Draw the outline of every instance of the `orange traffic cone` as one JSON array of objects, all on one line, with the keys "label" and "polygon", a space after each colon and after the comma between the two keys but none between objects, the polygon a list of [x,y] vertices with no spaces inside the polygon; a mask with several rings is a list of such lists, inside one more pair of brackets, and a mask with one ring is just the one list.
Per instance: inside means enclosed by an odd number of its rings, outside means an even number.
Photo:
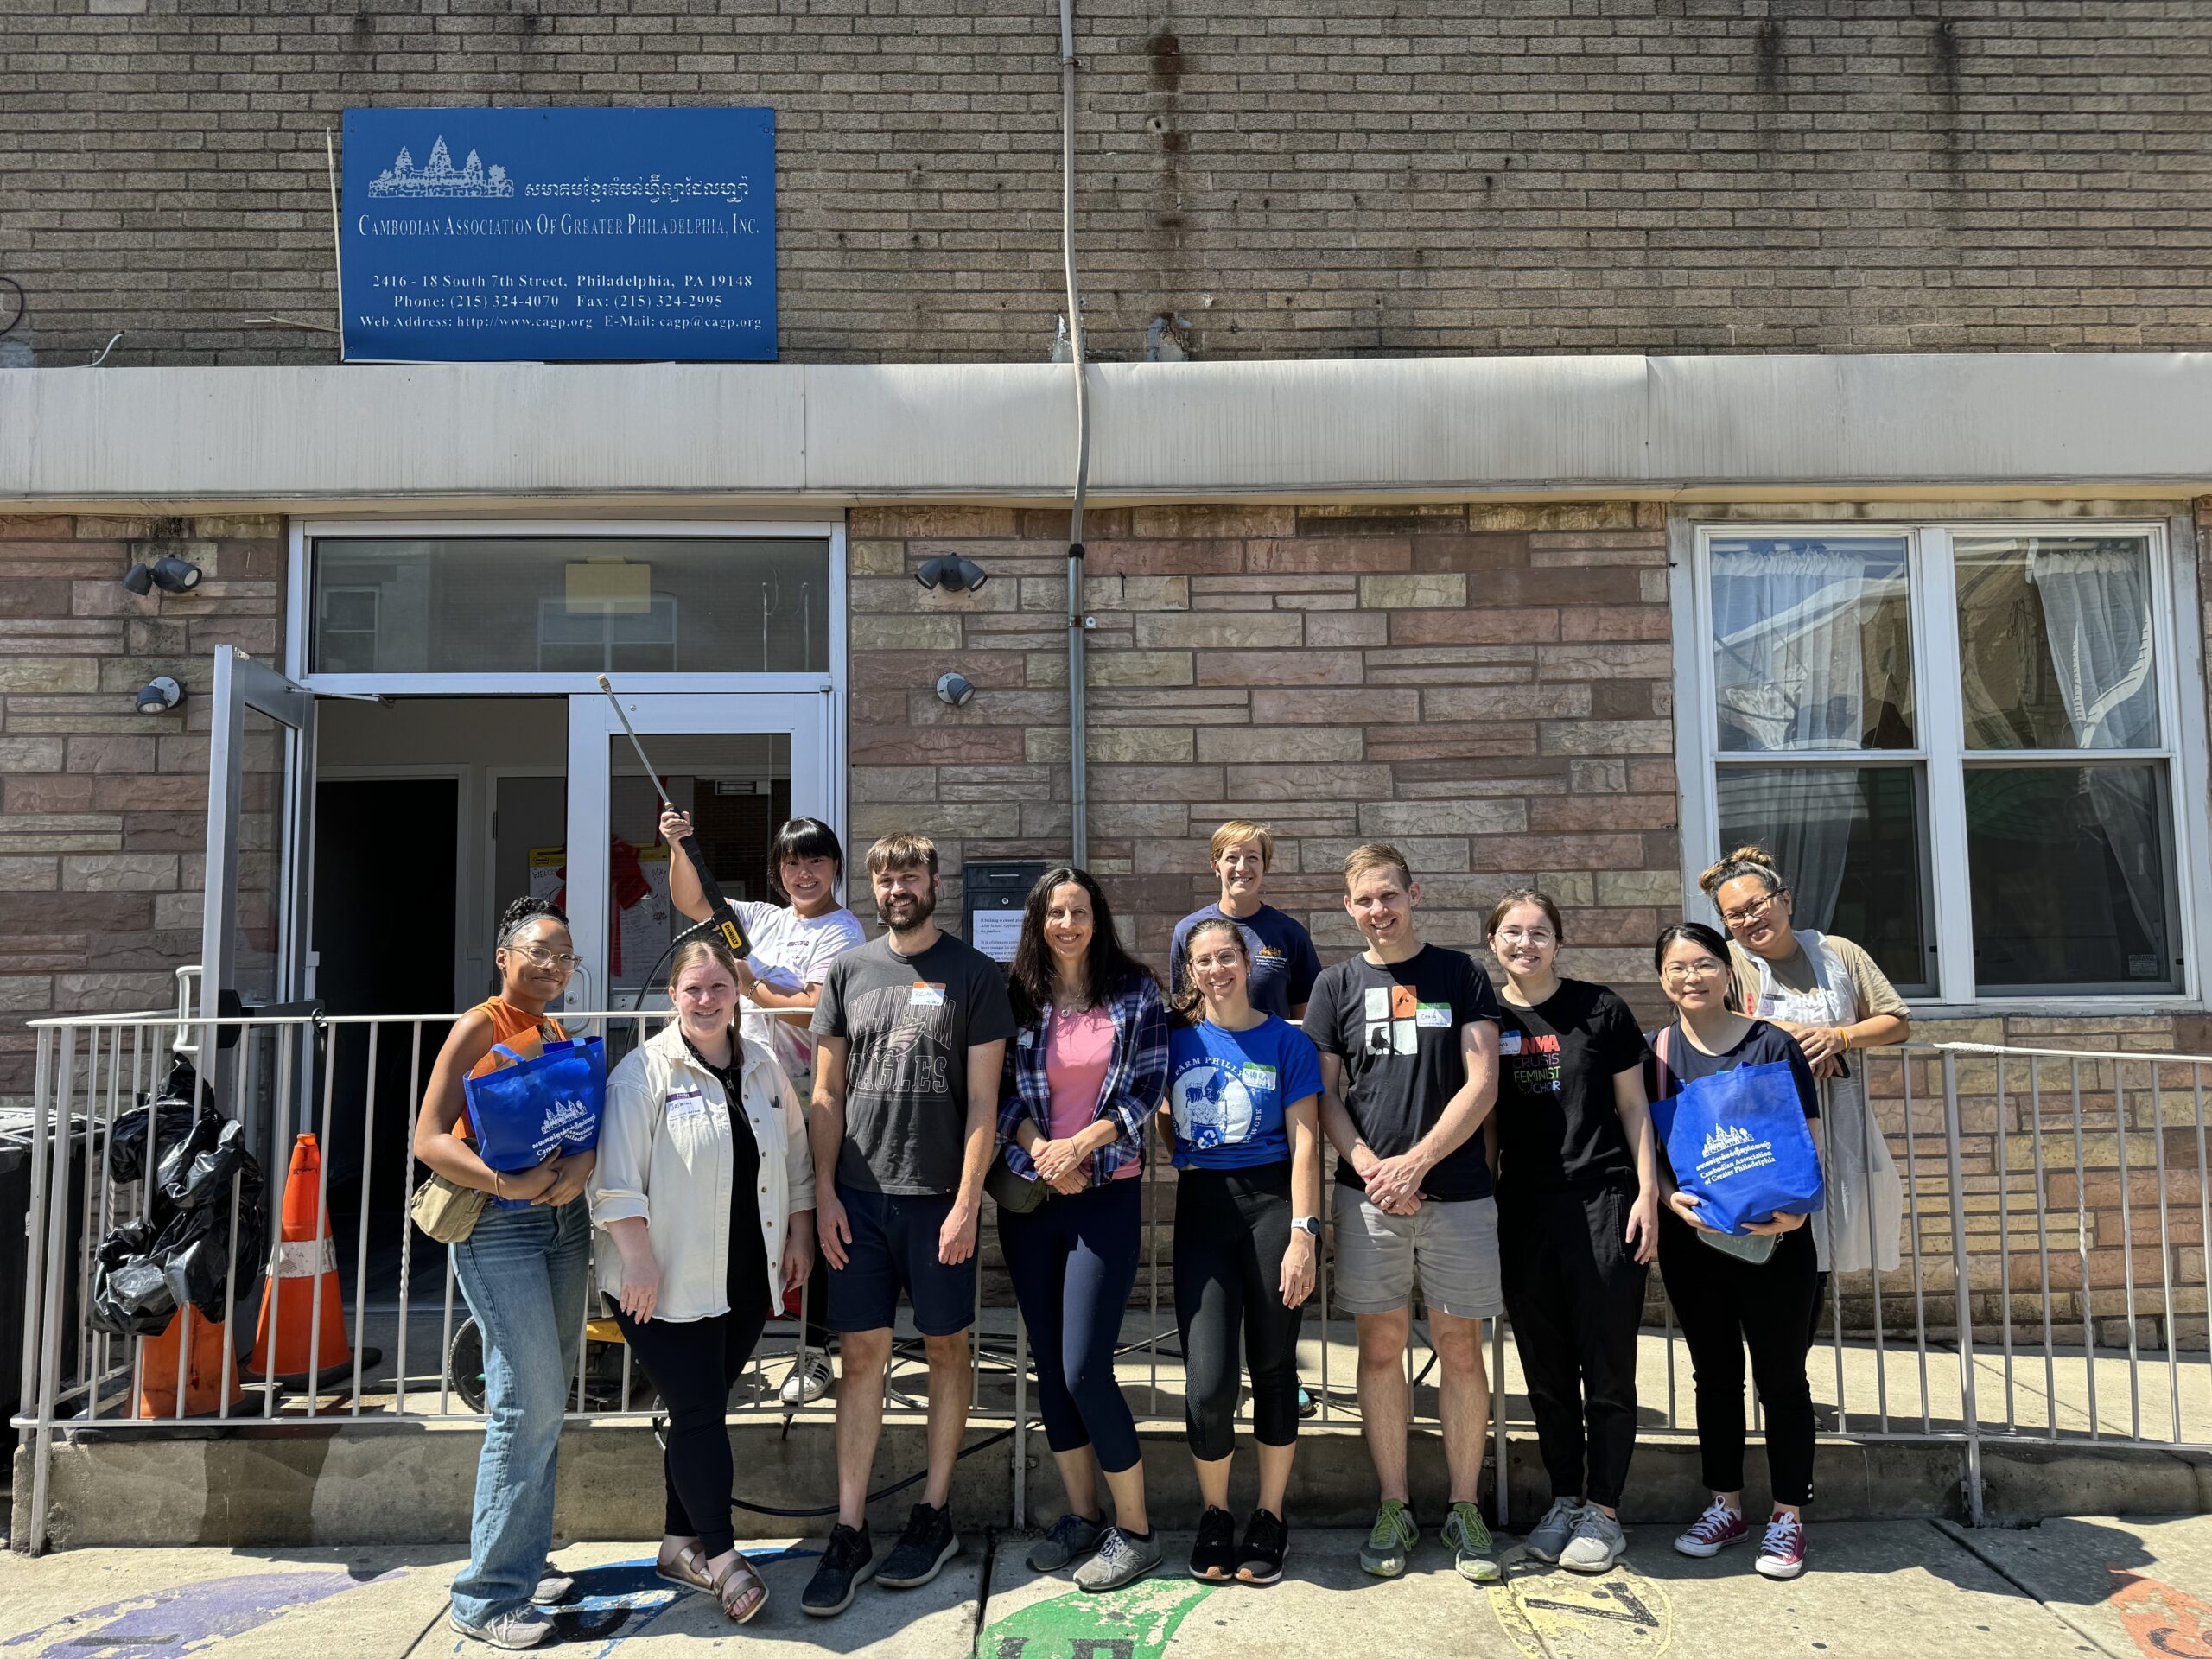
[{"label": "orange traffic cone", "polygon": [[137,1414],[140,1419],[165,1419],[178,1415],[179,1348],[184,1348],[182,1416],[211,1414],[243,1398],[227,1325],[209,1321],[187,1305],[160,1334],[147,1339],[142,1344]]},{"label": "orange traffic cone", "polygon": [[[281,1233],[275,1272],[266,1285],[247,1374],[289,1387],[319,1389],[336,1372],[351,1372],[353,1363],[337,1271],[335,1250],[326,1216],[319,1236],[316,1225],[321,1176],[319,1149],[315,1135],[301,1134],[296,1140],[283,1192]],[[311,1380],[311,1364],[320,1369]]]}]

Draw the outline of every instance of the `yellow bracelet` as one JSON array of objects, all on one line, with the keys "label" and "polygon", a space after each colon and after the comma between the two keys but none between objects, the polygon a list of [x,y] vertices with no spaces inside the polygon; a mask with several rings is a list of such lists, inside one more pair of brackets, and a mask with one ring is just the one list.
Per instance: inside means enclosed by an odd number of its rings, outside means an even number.
[{"label": "yellow bracelet", "polygon": [[1842,1051],[1847,1053],[1851,1048],[1851,1033],[1849,1027],[1837,1027],[1836,1030],[1842,1045]]}]

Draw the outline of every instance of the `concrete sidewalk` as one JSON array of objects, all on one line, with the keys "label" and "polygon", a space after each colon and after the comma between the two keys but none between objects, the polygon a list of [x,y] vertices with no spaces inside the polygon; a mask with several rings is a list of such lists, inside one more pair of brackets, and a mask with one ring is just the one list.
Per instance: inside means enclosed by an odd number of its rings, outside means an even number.
[{"label": "concrete sidewalk", "polygon": [[[1294,1536],[1289,1577],[1270,1591],[1202,1586],[1179,1573],[1188,1537],[1172,1537],[1163,1572],[1119,1593],[1089,1598],[1061,1575],[1033,1576],[1021,1563],[1027,1541],[969,1538],[965,1553],[928,1587],[903,1594],[870,1586],[840,1619],[806,1619],[797,1607],[817,1544],[755,1548],[772,1599],[753,1624],[734,1631],[705,1598],[677,1593],[653,1580],[650,1551],[634,1545],[575,1545],[556,1558],[580,1579],[577,1594],[559,1613],[560,1651],[635,1659],[725,1640],[756,1654],[893,1655],[910,1659],[1242,1659],[1259,1656],[1595,1659],[1679,1652],[1821,1653],[1828,1659],[1885,1659],[1910,1650],[1930,1659],[2197,1659],[2212,1653],[2212,1516],[2164,1522],[2057,1520],[2024,1531],[1971,1531],[1940,1522],[1841,1523],[1814,1528],[1811,1572],[1787,1585],[1756,1576],[1747,1549],[1703,1563],[1675,1555],[1663,1529],[1638,1529],[1626,1566],[1593,1580],[1543,1568],[1508,1548],[1508,1583],[1485,1589],[1459,1580],[1430,1530],[1404,1580],[1382,1584],[1357,1571],[1356,1534],[1313,1531]],[[341,1551],[92,1550],[0,1560],[0,1653],[48,1659],[98,1652],[115,1659],[158,1659],[219,1649],[228,1659],[402,1659],[490,1653],[446,1628],[446,1590],[459,1558],[449,1548]]]}]

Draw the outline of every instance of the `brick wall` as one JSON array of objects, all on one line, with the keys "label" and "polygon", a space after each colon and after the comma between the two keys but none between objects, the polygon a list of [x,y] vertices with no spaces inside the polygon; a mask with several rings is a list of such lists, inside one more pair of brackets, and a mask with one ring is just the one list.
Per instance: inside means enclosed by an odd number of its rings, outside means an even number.
[{"label": "brick wall", "polygon": [[[281,645],[282,522],[247,518],[147,519],[0,517],[0,1100],[29,1096],[33,1039],[22,1020],[55,1011],[99,1011],[173,1005],[175,967],[198,960],[207,803],[211,655],[220,643],[273,658]],[[132,596],[119,583],[134,558],[184,557],[208,573],[190,594]],[[188,692],[179,709],[152,718],[134,711],[135,692],[156,673],[175,676]]]},{"label": "brick wall", "polygon": [[[1206,356],[1524,351],[2202,347],[2212,318],[2198,289],[2212,180],[2199,111],[2212,46],[2193,0],[2022,6],[2012,1],[1497,0],[1431,7],[1382,0],[1245,0],[1201,7],[1082,0],[1081,238],[1097,348],[1134,355],[1155,315],[1184,317]],[[769,104],[778,111],[782,345],[791,359],[1036,359],[1050,342],[1058,298],[1058,35],[1050,10],[817,0],[801,8],[674,0],[370,0],[328,8],[190,0],[17,0],[0,72],[0,268],[26,287],[30,309],[0,357],[79,363],[122,329],[116,362],[328,361],[328,337],[245,322],[267,315],[322,323],[334,313],[324,137],[348,105]]]},{"label": "brick wall", "polygon": [[[1664,519],[1656,503],[1552,508],[1448,507],[1399,512],[1281,507],[1166,507],[1099,513],[1087,523],[1091,858],[1138,950],[1161,965],[1173,923],[1214,893],[1206,842],[1223,818],[1249,816],[1271,823],[1277,841],[1268,897],[1309,925],[1327,958],[1355,949],[1357,935],[1341,908],[1343,855],[1363,838],[1389,837],[1414,861],[1429,938],[1475,950],[1487,908],[1509,887],[1540,881],[1573,907],[1575,971],[1618,982],[1649,984],[1648,942],[1679,894]],[[938,836],[953,882],[966,859],[1065,857],[1069,828],[1064,512],[874,508],[852,513],[851,829],[856,844],[902,825]],[[980,594],[923,594],[907,573],[942,551],[964,552],[993,574]],[[934,697],[935,679],[956,668],[980,689],[957,710]]]}]

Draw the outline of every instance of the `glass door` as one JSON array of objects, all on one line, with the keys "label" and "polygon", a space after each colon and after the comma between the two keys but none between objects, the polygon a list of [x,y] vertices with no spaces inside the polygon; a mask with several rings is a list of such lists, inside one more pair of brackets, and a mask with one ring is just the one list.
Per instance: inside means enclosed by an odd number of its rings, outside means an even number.
[{"label": "glass door", "polygon": [[[622,694],[621,703],[666,793],[692,817],[702,850],[727,897],[734,901],[770,899],[766,877],[768,844],[782,821],[796,814],[819,817],[836,825],[839,817],[830,756],[831,698],[825,694]],[[582,967],[564,1005],[572,1010],[631,1008],[652,999],[655,973],[673,936],[690,925],[668,900],[671,849],[658,836],[659,797],[607,696],[594,694],[570,698],[567,840],[561,880]]]}]

